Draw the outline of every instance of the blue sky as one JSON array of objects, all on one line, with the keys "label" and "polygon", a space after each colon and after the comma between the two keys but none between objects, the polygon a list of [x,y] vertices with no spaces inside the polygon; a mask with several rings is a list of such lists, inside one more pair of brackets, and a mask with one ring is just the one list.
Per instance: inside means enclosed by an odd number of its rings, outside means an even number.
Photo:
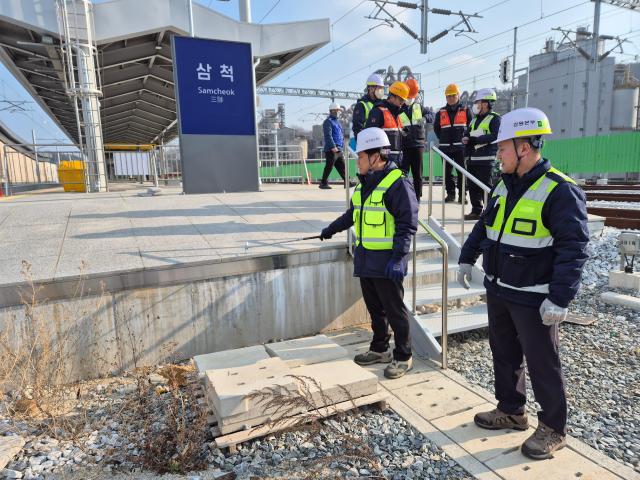
[{"label": "blue sky", "polygon": [[[450,34],[430,45],[428,54],[420,55],[418,43],[397,27],[376,26],[379,22],[365,18],[375,7],[369,0],[252,0],[253,22],[276,23],[323,18],[331,20],[332,42],[270,82],[274,86],[329,88],[360,91],[368,74],[374,70],[392,65],[396,71],[404,64],[421,73],[426,105],[437,107],[444,103],[443,90],[448,83],[455,82],[464,90],[485,87],[502,87],[498,78],[498,64],[503,57],[511,54],[513,47],[513,27],[518,25],[518,67],[526,66],[529,55],[540,52],[546,38],[560,39],[562,34],[550,30],[555,27],[576,29],[579,25],[591,28],[594,4],[586,0],[534,0],[525,2],[521,0],[430,0],[430,6],[471,13],[479,12],[484,18],[471,21],[478,33],[466,37]],[[614,54],[618,62],[640,61],[640,13],[602,4],[601,34],[619,35],[630,39],[624,46],[625,54]],[[279,103],[286,103],[287,123],[308,128],[320,121],[317,114],[325,113],[330,100],[262,95],[259,108],[273,108]],[[65,138],[63,134],[35,103],[30,103],[31,112],[0,112],[0,120],[24,138],[30,138],[32,128],[39,139]],[[0,64],[0,99],[27,100],[31,98],[5,68]],[[238,18],[238,1],[195,0],[201,4],[233,18]],[[388,6],[390,10],[415,31],[419,33],[420,11]],[[430,36],[458,21],[455,17],[431,15],[429,22]]]}]

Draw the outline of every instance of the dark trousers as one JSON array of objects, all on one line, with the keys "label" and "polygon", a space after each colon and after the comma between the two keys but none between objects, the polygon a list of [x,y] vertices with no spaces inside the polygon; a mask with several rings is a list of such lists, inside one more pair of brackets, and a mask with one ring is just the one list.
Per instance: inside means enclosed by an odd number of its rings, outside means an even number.
[{"label": "dark trousers", "polygon": [[499,410],[509,414],[521,414],[525,412],[526,394],[524,362],[525,358],[535,398],[541,407],[538,417],[544,424],[561,434],[566,434],[567,406],[564,381],[559,355],[559,326],[544,326],[538,308],[529,307],[505,301],[492,294],[487,294],[487,300],[489,324],[489,338],[493,359],[495,382],[495,390]]},{"label": "dark trousers", "polygon": [[335,153],[329,150],[325,152],[325,157],[326,161],[322,176],[321,183],[326,184],[331,171],[334,166],[344,181],[345,177],[345,164],[343,155],[342,151],[335,152]]},{"label": "dark trousers", "polygon": [[422,182],[423,170],[423,157],[425,149],[424,147],[417,147],[415,148],[411,148],[403,149],[403,155],[401,169],[407,174],[411,169],[411,174],[413,178],[414,189],[418,200],[422,197],[422,188],[423,180]]},{"label": "dark trousers", "polygon": [[[473,161],[467,159],[467,170],[479,180],[487,186],[491,188],[491,179],[492,165],[474,165]],[[480,214],[484,208],[483,204],[484,200],[484,191],[473,182],[469,180],[467,182],[472,209],[472,212]]]},{"label": "dark trousers", "polygon": [[370,346],[370,350],[376,352],[384,352],[388,350],[390,337],[389,326],[393,329],[395,345],[393,356],[395,360],[405,361],[412,357],[411,348],[409,314],[404,302],[404,289],[402,284],[385,278],[365,278],[361,277],[360,282],[364,300],[372,321],[373,339]]},{"label": "dark trousers", "polygon": [[[458,170],[457,175],[457,186],[453,174],[454,167],[449,163],[447,162],[445,166],[445,184],[447,196],[451,197],[455,197],[456,193],[456,185],[457,187],[459,197],[464,199],[466,195],[462,191],[462,175]],[[443,150],[443,152],[451,158],[458,165],[464,168],[464,153],[462,150],[450,151]]]}]

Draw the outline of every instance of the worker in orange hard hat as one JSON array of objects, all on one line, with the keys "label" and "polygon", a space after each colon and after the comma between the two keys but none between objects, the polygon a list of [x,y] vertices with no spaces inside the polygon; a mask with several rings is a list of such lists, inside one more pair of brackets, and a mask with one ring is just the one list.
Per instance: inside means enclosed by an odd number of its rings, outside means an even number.
[{"label": "worker in orange hard hat", "polygon": [[399,117],[401,113],[401,108],[409,97],[410,89],[404,82],[396,81],[389,88],[388,97],[378,103],[371,109],[365,128],[374,127],[382,128],[386,133],[389,139],[391,145],[390,149],[389,160],[393,161],[397,166],[401,166],[402,154],[402,138],[403,134],[402,130],[403,124]]},{"label": "worker in orange hard hat", "polygon": [[[446,104],[435,114],[434,131],[439,141],[439,148],[457,164],[464,168],[464,146],[462,142],[462,138],[472,119],[472,114],[469,108],[460,103],[460,88],[455,84],[450,84],[445,88]],[[456,201],[456,184],[453,178],[453,166],[447,162],[445,172],[446,202],[451,203]],[[458,202],[466,202],[466,192],[462,192],[462,174],[457,174]]]},{"label": "worker in orange hard hat", "polygon": [[402,165],[399,167],[406,173],[411,172],[416,196],[419,202],[422,195],[422,182],[423,158],[426,141],[426,136],[425,123],[433,123],[434,119],[433,109],[424,107],[421,103],[416,101],[420,91],[420,87],[416,79],[410,78],[405,82],[409,89],[409,95],[401,109],[400,120],[402,123],[404,136],[402,140]]}]

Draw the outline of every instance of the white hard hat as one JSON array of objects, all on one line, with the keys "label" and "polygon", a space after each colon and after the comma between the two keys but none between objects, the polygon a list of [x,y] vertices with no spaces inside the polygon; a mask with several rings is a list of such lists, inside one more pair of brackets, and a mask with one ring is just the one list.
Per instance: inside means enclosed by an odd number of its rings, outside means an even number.
[{"label": "white hard hat", "polygon": [[497,143],[501,141],[521,137],[534,137],[548,134],[552,134],[552,132],[548,118],[545,113],[536,108],[529,107],[516,109],[507,113],[502,117],[496,141],[491,143]]},{"label": "white hard hat", "polygon": [[370,75],[367,79],[366,85],[369,86],[373,86],[384,87],[384,82],[383,77],[379,74],[374,73]]},{"label": "white hard hat", "polygon": [[483,100],[485,101],[489,101],[494,102],[497,100],[497,96],[495,91],[493,89],[489,88],[482,88],[484,89],[479,89],[476,93],[474,97],[474,102]]},{"label": "white hard hat", "polygon": [[332,102],[329,107],[329,110],[341,110],[341,106],[336,102]]},{"label": "white hard hat", "polygon": [[360,131],[357,136],[356,153],[370,149],[390,147],[390,142],[385,131],[377,127],[370,127]]}]

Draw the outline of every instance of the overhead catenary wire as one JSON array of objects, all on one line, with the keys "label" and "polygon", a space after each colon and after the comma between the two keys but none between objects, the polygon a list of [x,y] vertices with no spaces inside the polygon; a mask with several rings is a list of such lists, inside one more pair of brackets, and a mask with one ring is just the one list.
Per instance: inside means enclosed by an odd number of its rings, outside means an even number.
[{"label": "overhead catenary wire", "polygon": [[280,2],[282,0],[276,0],[274,4],[263,16],[257,23],[259,24],[263,22],[262,21],[266,19],[266,18],[277,6]]}]

